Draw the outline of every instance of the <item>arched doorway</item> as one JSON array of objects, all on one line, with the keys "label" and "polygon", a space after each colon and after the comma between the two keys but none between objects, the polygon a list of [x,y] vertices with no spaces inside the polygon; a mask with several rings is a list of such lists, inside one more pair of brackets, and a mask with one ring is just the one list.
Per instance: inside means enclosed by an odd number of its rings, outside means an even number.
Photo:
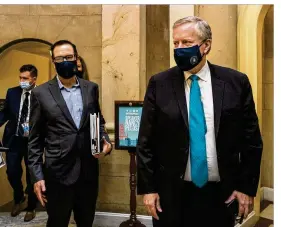
[{"label": "arched doorway", "polygon": [[0,70],[0,99],[4,99],[8,88],[13,87],[18,85],[18,81],[19,69],[23,64],[32,64],[36,66],[38,70],[38,84],[45,82],[50,78],[52,68],[50,63],[50,57],[49,51],[51,43],[38,39],[19,39],[11,42],[5,45],[0,48],[0,61],[1,65]]},{"label": "arched doorway", "polygon": [[[274,91],[274,75],[273,71],[274,53],[274,46],[273,42],[274,30],[274,8],[275,7],[271,6],[268,11],[265,17],[263,31],[263,50],[262,54],[263,60],[262,83],[263,102],[262,109],[262,124],[263,148],[263,152],[261,170],[261,189],[262,195],[261,195],[263,202],[260,204],[264,205],[273,202],[274,181],[274,156],[273,137],[274,139],[273,131],[274,121],[273,117],[274,107],[274,100],[273,95]],[[273,205],[268,205],[267,211],[272,210],[273,212]],[[263,217],[263,213],[261,209],[261,214]]]},{"label": "arched doorway", "polygon": [[[0,101],[3,102],[6,97],[6,93],[9,88],[13,87],[18,86],[19,82],[19,69],[22,65],[27,64],[31,64],[35,65],[38,70],[38,74],[37,85],[41,84],[49,80],[51,75],[54,75],[54,69],[51,64],[49,51],[51,43],[43,40],[29,38],[31,39],[21,39],[15,40],[6,44],[0,48]],[[0,201],[0,206],[8,203],[13,200],[12,190],[8,182],[6,174],[6,167],[0,168],[0,192],[1,196]],[[0,129],[0,139],[1,141],[4,129],[4,125]],[[23,174],[23,178],[25,178],[25,171]]]},{"label": "arched doorway", "polygon": [[[240,5],[239,8],[239,13],[237,30],[238,38],[237,42],[238,46],[238,70],[243,72],[247,74],[251,82],[254,99],[256,105],[256,109],[258,114],[260,127],[263,135],[263,67],[263,29],[265,17],[268,11],[272,6],[268,5]],[[253,222],[257,221],[258,217],[260,214],[260,190],[258,189],[257,195],[255,199],[254,212],[255,218],[253,218]]]},{"label": "arched doorway", "polygon": [[274,58],[273,53],[273,18],[274,20],[273,5],[266,15],[264,23],[263,34],[263,71],[262,76],[263,86],[263,122],[262,129],[264,144],[263,161],[262,166],[261,187],[266,187],[273,188],[273,107],[273,89],[274,85],[273,72],[273,62]]}]

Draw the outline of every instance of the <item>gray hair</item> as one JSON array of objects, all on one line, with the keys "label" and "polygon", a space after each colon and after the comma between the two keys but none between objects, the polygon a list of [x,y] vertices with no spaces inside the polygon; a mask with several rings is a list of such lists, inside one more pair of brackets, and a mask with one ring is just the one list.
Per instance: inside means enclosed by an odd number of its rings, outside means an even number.
[{"label": "gray hair", "polygon": [[211,28],[208,23],[204,20],[196,16],[189,16],[178,20],[174,23],[173,28],[174,29],[179,26],[183,24],[189,23],[193,23],[195,26],[195,28],[200,39],[204,40],[204,41],[208,39],[212,39],[212,33]]}]

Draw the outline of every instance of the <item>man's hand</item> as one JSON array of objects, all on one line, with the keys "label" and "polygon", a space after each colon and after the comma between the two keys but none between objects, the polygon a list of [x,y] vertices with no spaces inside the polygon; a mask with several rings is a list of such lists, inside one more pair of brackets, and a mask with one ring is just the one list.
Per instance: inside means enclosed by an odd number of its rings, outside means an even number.
[{"label": "man's hand", "polygon": [[251,197],[243,193],[236,191],[234,191],[227,201],[224,202],[227,203],[228,203],[235,199],[237,199],[239,203],[239,214],[238,214],[240,217],[244,215],[245,220],[246,219],[249,213],[249,211],[251,211],[253,203],[253,197]]},{"label": "man's hand", "polygon": [[43,180],[41,180],[37,182],[34,185],[34,191],[38,199],[43,207],[45,207],[45,203],[47,203],[46,195],[44,193],[46,192],[45,181]]},{"label": "man's hand", "polygon": [[97,154],[94,155],[95,158],[100,158],[104,156],[111,151],[112,147],[111,149],[112,145],[107,141],[106,141],[105,137],[101,138],[103,139],[103,151],[101,153]]},{"label": "man's hand", "polygon": [[162,210],[160,204],[160,198],[158,194],[159,193],[152,193],[150,194],[145,194],[143,198],[143,202],[147,209],[150,215],[152,215],[155,219],[159,220],[159,218],[157,214],[156,209],[160,212],[162,212]]}]

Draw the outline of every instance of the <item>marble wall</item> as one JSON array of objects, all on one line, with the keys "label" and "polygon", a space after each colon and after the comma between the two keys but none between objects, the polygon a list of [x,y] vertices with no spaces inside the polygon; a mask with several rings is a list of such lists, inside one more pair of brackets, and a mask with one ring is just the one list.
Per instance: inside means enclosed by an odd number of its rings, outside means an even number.
[{"label": "marble wall", "polygon": [[212,30],[213,37],[212,44],[212,50],[208,55],[208,59],[211,63],[216,64],[235,69],[237,69],[237,5],[195,5],[195,15],[200,17],[206,20],[209,24]]},{"label": "marble wall", "polygon": [[[145,6],[135,5],[103,5],[102,8],[102,100],[103,114],[107,122],[107,127],[109,131],[113,131],[114,123],[114,100],[137,100],[141,99],[140,94],[145,85],[145,49],[141,49],[141,46],[145,46]],[[100,165],[100,192],[98,200],[97,209],[101,211],[122,212],[129,213],[129,201],[130,197],[129,178],[129,155],[127,151],[113,150],[111,155],[101,160]],[[140,197],[138,197],[138,213],[145,213],[144,208]]]},{"label": "marble wall", "polygon": [[272,5],[265,18],[263,36],[264,36],[263,49],[263,79],[262,77],[263,85],[263,108],[262,113],[263,117],[262,124],[262,133],[264,145],[263,155],[262,159],[261,176],[261,186],[273,188],[275,183],[273,181],[274,177],[274,163],[273,130],[274,121],[273,116],[274,108],[273,104],[274,100],[273,95],[274,91],[274,78],[273,67],[274,57],[273,53],[274,47],[273,48],[274,24],[274,9]]},{"label": "marble wall", "polygon": [[77,46],[79,53],[86,61],[90,79],[96,82],[101,86],[101,21],[101,5],[0,5],[0,30],[6,32],[1,32],[0,37],[0,46],[8,43],[14,40],[26,38],[35,38],[44,40],[52,43],[61,39],[67,39],[73,42]]},{"label": "marble wall", "polygon": [[170,53],[169,42],[170,38],[169,25],[169,5],[147,5],[146,8],[146,68],[146,82],[148,82],[151,76],[162,71],[167,70],[170,66]]},{"label": "marble wall", "polygon": [[102,105],[106,105],[106,108],[103,108],[103,114],[108,123],[112,123],[114,119],[114,100],[138,100],[140,91],[140,78],[139,74],[140,66],[140,41],[141,43],[140,35],[140,20],[141,6],[137,5],[103,5],[102,8],[102,74]]}]

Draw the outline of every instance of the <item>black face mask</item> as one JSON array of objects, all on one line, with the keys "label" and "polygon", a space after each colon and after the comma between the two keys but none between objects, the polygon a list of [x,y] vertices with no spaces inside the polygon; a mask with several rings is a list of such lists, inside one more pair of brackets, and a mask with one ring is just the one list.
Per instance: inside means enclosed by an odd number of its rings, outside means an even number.
[{"label": "black face mask", "polygon": [[83,71],[77,71],[76,75],[80,78],[83,78],[83,73],[84,75]]},{"label": "black face mask", "polygon": [[77,69],[77,65],[76,61],[64,61],[60,63],[55,63],[55,67],[58,74],[60,76],[65,79],[69,79],[76,75],[78,70]]},{"label": "black face mask", "polygon": [[182,71],[188,71],[192,69],[198,65],[201,61],[203,56],[201,55],[200,50],[199,48],[202,44],[199,46],[200,45],[191,46],[193,47],[182,48],[178,48],[174,49],[174,58],[177,65]]}]

